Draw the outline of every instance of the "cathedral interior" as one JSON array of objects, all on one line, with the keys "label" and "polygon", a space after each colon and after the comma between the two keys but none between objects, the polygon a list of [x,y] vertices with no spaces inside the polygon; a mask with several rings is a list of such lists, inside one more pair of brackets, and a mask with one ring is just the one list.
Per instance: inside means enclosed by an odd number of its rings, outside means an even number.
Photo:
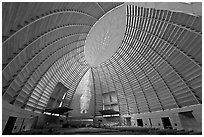
[{"label": "cathedral interior", "polygon": [[123,135],[157,135],[182,134],[187,135],[202,134],[202,2],[77,2],[2,2],[2,134],[29,135],[57,134],[62,135],[68,134]]}]

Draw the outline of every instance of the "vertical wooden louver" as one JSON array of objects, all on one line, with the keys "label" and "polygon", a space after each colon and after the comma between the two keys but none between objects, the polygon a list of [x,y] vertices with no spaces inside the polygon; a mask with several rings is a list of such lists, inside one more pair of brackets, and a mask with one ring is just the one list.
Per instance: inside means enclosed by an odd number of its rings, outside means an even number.
[{"label": "vertical wooden louver", "polygon": [[[113,90],[117,91],[118,101],[121,114],[129,114],[149,112],[183,107],[202,103],[202,58],[201,59],[202,53],[201,49],[202,47],[202,30],[201,32],[202,25],[201,21],[202,17],[174,11],[140,7],[135,5],[127,5],[126,10],[127,19],[126,17],[126,29],[124,38],[118,50],[110,59],[93,69],[100,78],[96,77],[95,83],[103,83],[99,89],[95,92],[103,92],[103,88],[110,87],[110,83],[114,83]],[[102,75],[107,75],[110,77],[105,79]]]}]

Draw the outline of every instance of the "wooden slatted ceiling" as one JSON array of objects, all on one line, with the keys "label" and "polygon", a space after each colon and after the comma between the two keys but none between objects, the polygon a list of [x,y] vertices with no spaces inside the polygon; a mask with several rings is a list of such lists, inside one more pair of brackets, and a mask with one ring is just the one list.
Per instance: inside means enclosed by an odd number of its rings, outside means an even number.
[{"label": "wooden slatted ceiling", "polygon": [[[202,60],[201,55],[202,29],[201,16],[194,16],[183,13],[139,7],[132,5],[128,5],[127,10],[126,29],[123,41],[120,47],[117,51],[111,58],[94,69],[100,77],[104,73],[112,76],[114,78],[110,80],[106,78],[106,83],[113,82],[118,95],[118,101],[121,114],[127,114],[149,112],[182,107],[201,103],[202,97],[201,93],[202,91],[202,80],[201,65]],[[105,80],[103,77],[99,80],[95,79],[96,83]],[[103,88],[97,88],[96,92],[102,91]],[[105,88],[108,85],[102,84]],[[113,68],[111,72],[109,67]]]},{"label": "wooden slatted ceiling", "polygon": [[76,88],[80,80],[88,69],[90,67],[85,60],[83,52],[84,52],[84,43],[87,34],[92,26],[104,13],[103,8],[107,12],[118,5],[123,3],[110,3],[100,6],[96,3],[4,3],[3,6],[3,49],[3,76],[2,80],[3,90],[3,98],[14,105],[29,110],[37,112],[43,111],[47,104],[46,104],[53,89],[57,82],[62,82],[66,87],[70,88],[70,90],[65,97],[64,106],[69,106]]},{"label": "wooden slatted ceiling", "polygon": [[[92,70],[93,74],[96,100],[96,115],[100,115],[99,110],[102,110],[102,93],[107,93],[113,90],[117,92],[117,96],[119,108],[121,114],[129,114],[149,112],[187,106],[202,103],[202,70],[202,54],[201,50],[202,40],[202,17],[164,10],[158,10],[151,8],[138,7],[134,5],[127,5],[127,10],[126,29],[124,39],[118,51],[108,60]],[[24,3],[16,6],[12,5],[9,6],[12,10],[7,9],[8,4],[3,4],[3,40],[3,75],[2,79],[3,91],[3,98],[15,105],[26,109],[38,112],[44,109],[52,90],[57,82],[61,81],[66,86],[70,88],[70,92],[66,96],[65,106],[69,106],[75,90],[79,82],[89,67],[84,58],[83,49],[83,43],[90,28],[103,14],[121,3],[94,3],[88,4],[93,8],[89,8],[81,2],[78,6],[73,3],[68,5],[64,4],[49,5],[43,8],[43,4],[35,5],[28,3]],[[6,18],[4,13],[14,15]],[[30,12],[37,8],[36,12]],[[8,20],[13,23],[7,24]],[[31,8],[21,8],[26,6]],[[15,17],[20,15],[20,19]],[[81,20],[76,19],[80,16]],[[22,15],[26,10],[27,12]]]}]

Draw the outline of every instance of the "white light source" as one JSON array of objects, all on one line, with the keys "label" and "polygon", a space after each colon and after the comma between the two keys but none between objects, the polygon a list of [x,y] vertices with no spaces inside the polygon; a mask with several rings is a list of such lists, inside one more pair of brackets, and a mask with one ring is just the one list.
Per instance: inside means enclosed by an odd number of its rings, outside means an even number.
[{"label": "white light source", "polygon": [[84,113],[85,115],[88,111],[91,98],[91,87],[90,74],[90,70],[85,74],[84,79],[81,90],[82,90],[82,94],[80,98],[80,109],[82,114]]}]

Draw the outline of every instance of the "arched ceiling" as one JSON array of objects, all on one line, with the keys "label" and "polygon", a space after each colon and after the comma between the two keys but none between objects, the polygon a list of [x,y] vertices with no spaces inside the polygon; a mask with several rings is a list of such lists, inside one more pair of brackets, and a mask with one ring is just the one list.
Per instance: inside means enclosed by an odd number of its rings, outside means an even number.
[{"label": "arched ceiling", "polygon": [[181,12],[193,15],[202,15],[202,6],[201,2],[128,2],[124,4],[127,5],[134,5],[147,8],[153,8],[163,10],[168,10],[172,11]]},{"label": "arched ceiling", "polygon": [[89,66],[84,57],[84,44],[88,33],[92,26],[107,12],[117,6],[123,3],[72,3],[3,3],[2,30],[3,43],[2,47],[2,83],[3,99],[16,106],[38,112],[43,110],[46,108],[49,97],[57,82],[60,82],[70,89],[66,97],[64,104],[69,106],[72,97],[77,85],[82,77],[89,68]]},{"label": "arched ceiling", "polygon": [[[108,92],[117,91],[118,104],[121,114],[126,114],[143,113],[183,107],[202,103],[202,33],[202,18],[200,10],[200,3],[193,3],[189,4],[181,3],[89,3],[3,3],[2,8],[2,38],[3,42],[2,47],[2,91],[3,99],[16,106],[30,111],[41,112],[45,109],[50,96],[59,81],[69,89],[63,102],[65,106],[69,106],[78,84],[86,72],[91,68],[94,82],[96,115],[100,114],[99,112],[102,108],[102,94]],[[125,18],[125,27],[123,33],[110,51],[106,48],[103,53],[100,48],[93,47],[95,52],[90,54],[90,59],[85,58],[84,50],[85,44],[94,42],[89,40],[90,35],[100,38],[96,43],[104,40],[94,32],[99,23],[104,26],[104,32],[99,31],[102,36],[106,37],[109,32],[105,27],[106,20],[100,17],[108,18],[108,12],[118,6],[122,7]],[[113,25],[109,30],[115,29]],[[113,33],[110,37],[117,35]],[[118,32],[122,32],[123,27]],[[92,61],[91,58],[97,58]],[[94,40],[93,36],[90,40]]]},{"label": "arched ceiling", "polygon": [[100,115],[99,111],[103,108],[103,100],[100,96],[106,93],[117,92],[118,103],[119,105],[119,110],[122,115],[126,115],[140,113],[147,113],[157,111],[180,108],[192,105],[201,104],[202,102],[202,28],[202,18],[201,16],[168,10],[142,7],[134,3],[126,3],[126,28],[125,35],[119,48],[113,56],[98,66],[92,68],[95,83],[97,106],[96,115]]}]

